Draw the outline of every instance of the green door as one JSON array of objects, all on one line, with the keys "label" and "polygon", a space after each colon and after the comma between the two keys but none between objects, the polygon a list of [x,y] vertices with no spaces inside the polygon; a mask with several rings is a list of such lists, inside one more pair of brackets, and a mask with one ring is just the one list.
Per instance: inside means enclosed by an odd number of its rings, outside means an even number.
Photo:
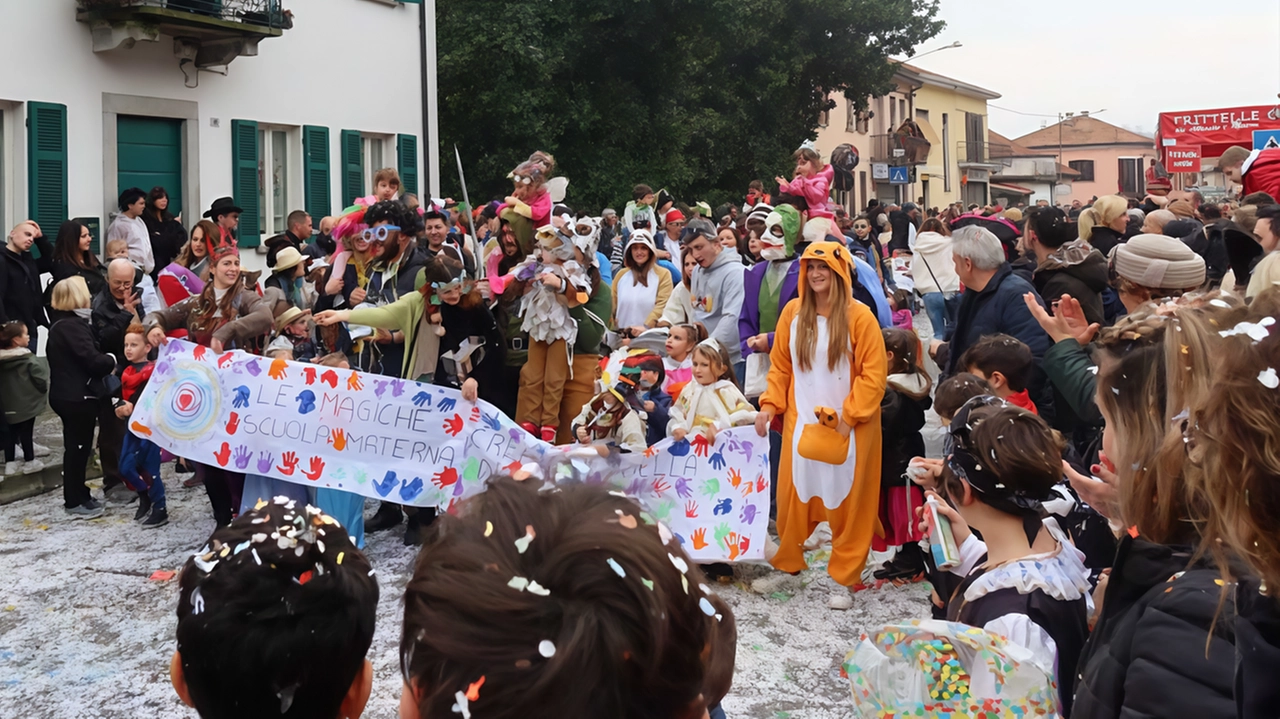
[{"label": "green door", "polygon": [[[120,115],[117,121],[117,142],[118,192],[131,187],[137,187],[148,193],[155,186],[164,187],[170,197],[168,211],[175,215],[182,213],[182,120]],[[188,224],[191,218],[183,217]]]}]

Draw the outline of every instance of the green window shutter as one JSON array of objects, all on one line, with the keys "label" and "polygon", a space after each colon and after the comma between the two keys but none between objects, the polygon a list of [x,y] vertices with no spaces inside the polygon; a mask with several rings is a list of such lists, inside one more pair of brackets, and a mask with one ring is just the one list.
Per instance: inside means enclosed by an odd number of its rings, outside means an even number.
[{"label": "green window shutter", "polygon": [[416,136],[401,134],[397,137],[398,172],[401,178],[402,187],[405,192],[418,194],[418,140]]},{"label": "green window shutter", "polygon": [[356,198],[361,197],[365,195],[363,184],[363,162],[362,139],[359,131],[349,130],[342,130],[340,134],[340,141],[342,173],[342,204],[344,208],[353,205]]},{"label": "green window shutter", "polygon": [[329,131],[327,127],[311,126],[303,126],[304,176],[305,209],[312,218],[317,229],[322,218],[332,213],[330,174],[330,161]]},{"label": "green window shutter", "polygon": [[257,121],[241,120],[232,120],[231,126],[232,144],[233,199],[242,210],[238,227],[238,246],[243,247],[257,247],[261,241],[261,229],[259,225],[259,164],[258,125]]},{"label": "green window shutter", "polygon": [[28,114],[28,172],[29,218],[36,221],[50,239],[56,234],[61,222],[68,218],[67,169],[67,109],[65,105],[41,102],[29,102],[27,106]]}]

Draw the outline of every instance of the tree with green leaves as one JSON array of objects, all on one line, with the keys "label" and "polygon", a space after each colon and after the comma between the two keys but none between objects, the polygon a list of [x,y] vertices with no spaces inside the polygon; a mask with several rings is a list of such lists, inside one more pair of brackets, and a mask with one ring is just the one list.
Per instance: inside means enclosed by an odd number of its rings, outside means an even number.
[{"label": "tree with green leaves", "polygon": [[[507,173],[537,148],[555,155],[558,174],[570,178],[569,204],[594,211],[624,204],[637,182],[667,188],[682,202],[739,200],[749,180],[791,174],[790,154],[806,139],[815,138],[818,115],[841,93],[861,108],[869,97],[889,92],[894,68],[890,55],[905,55],[943,29],[936,0],[549,0],[540,3],[501,0],[451,0],[437,4],[438,26],[441,158],[451,158],[456,143],[466,164],[470,196],[478,204],[510,193]],[[445,194],[461,197],[455,173],[441,171]]]}]

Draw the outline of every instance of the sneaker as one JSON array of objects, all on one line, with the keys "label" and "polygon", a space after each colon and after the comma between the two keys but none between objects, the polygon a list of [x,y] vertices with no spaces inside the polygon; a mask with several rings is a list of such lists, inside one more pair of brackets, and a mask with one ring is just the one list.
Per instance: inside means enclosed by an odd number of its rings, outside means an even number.
[{"label": "sneaker", "polygon": [[403,513],[399,506],[390,502],[382,502],[374,515],[365,522],[365,533],[370,534],[389,529],[398,526],[403,519]]},{"label": "sneaker", "polygon": [[151,512],[152,504],[150,498],[144,493],[139,493],[139,506],[137,512],[135,513],[134,520],[136,522],[143,520]]},{"label": "sneaker", "polygon": [[104,504],[91,496],[84,504],[84,506],[88,506],[94,509],[104,509]]},{"label": "sneaker", "polygon": [[23,462],[15,460],[13,461],[6,461],[4,464],[4,476],[16,476],[23,473]]},{"label": "sneaker", "polygon": [[45,466],[41,460],[37,459],[24,462],[22,469],[22,474],[27,475],[36,474],[41,472],[44,470]]},{"label": "sneaker", "polygon": [[105,491],[104,496],[108,505],[127,505],[137,501],[138,496],[136,492],[121,484],[113,487]]},{"label": "sneaker", "polygon": [[47,447],[37,443],[33,443],[34,455],[36,458],[50,456],[53,452]]},{"label": "sneaker", "polygon": [[558,431],[556,427],[548,426],[543,426],[540,430],[540,438],[545,442],[554,444],[556,439],[557,431]]},{"label": "sneaker", "polygon": [[141,524],[144,529],[151,529],[167,525],[169,520],[166,508],[159,508],[152,509],[146,519]]},{"label": "sneaker", "polygon": [[751,590],[756,593],[768,596],[778,592],[787,590],[794,591],[801,587],[800,577],[783,572],[775,572],[767,576],[754,580],[751,585]]},{"label": "sneaker", "polygon": [[844,611],[851,609],[854,603],[852,594],[846,589],[841,587],[831,592],[827,603],[829,608],[833,610]]},{"label": "sneaker", "polygon": [[73,520],[90,519],[94,519],[102,516],[104,511],[101,506],[93,506],[92,499],[79,506],[64,509],[66,514],[70,515]]}]

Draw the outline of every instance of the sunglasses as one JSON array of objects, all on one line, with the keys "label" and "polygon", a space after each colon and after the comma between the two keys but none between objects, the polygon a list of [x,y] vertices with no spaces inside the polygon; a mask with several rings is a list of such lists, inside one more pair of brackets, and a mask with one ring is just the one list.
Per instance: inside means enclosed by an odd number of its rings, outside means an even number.
[{"label": "sunglasses", "polygon": [[374,228],[368,228],[363,231],[362,236],[366,242],[385,242],[391,232],[399,232],[401,227],[392,225],[385,225]]}]

